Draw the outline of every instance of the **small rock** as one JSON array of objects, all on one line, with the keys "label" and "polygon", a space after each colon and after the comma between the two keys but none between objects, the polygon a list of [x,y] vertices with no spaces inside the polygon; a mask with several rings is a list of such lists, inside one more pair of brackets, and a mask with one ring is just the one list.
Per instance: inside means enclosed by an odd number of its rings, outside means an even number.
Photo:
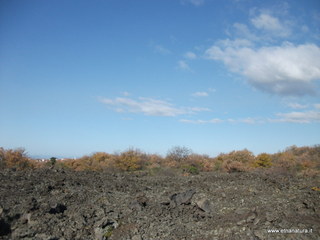
[{"label": "small rock", "polygon": [[260,219],[259,218],[255,218],[253,222],[254,225],[257,225],[260,221]]},{"label": "small rock", "polygon": [[192,189],[181,193],[179,193],[173,194],[169,199],[175,203],[175,205],[180,205],[184,204],[185,205],[190,204],[190,202],[193,196],[196,192],[196,191]]},{"label": "small rock", "polygon": [[248,209],[244,208],[239,208],[235,210],[235,213],[239,215],[243,215],[248,212]]},{"label": "small rock", "polygon": [[141,211],[143,207],[137,200],[133,200],[132,203],[131,201],[128,207],[132,210]]},{"label": "small rock", "polygon": [[144,193],[139,193],[136,197],[136,199],[141,206],[145,207],[147,205],[148,199],[145,195]]},{"label": "small rock", "polygon": [[255,230],[254,233],[255,236],[258,237],[259,240],[262,239],[260,240],[265,239],[266,239],[264,234],[263,230]]},{"label": "small rock", "polygon": [[26,213],[24,214],[23,214],[21,218],[20,218],[23,224],[24,223],[29,223],[31,220],[31,213]]},{"label": "small rock", "polygon": [[246,223],[246,222],[245,218],[244,220],[241,220],[237,222],[238,227],[239,226],[242,225]]},{"label": "small rock", "polygon": [[63,204],[58,203],[56,204],[55,204],[50,208],[49,212],[50,214],[54,214],[63,213],[66,209],[67,211],[67,207]]},{"label": "small rock", "polygon": [[256,215],[257,214],[253,213],[251,214],[247,217],[246,222],[249,223],[253,222],[256,217]]},{"label": "small rock", "polygon": [[283,228],[290,228],[290,225],[288,221],[284,220],[282,220],[279,224],[280,227]]},{"label": "small rock", "polygon": [[95,238],[95,239],[100,240],[104,240],[106,236],[110,237],[112,234],[113,230],[117,228],[119,225],[119,224],[116,220],[105,218],[102,219],[102,220],[95,224],[96,227],[94,228]]},{"label": "small rock", "polygon": [[268,212],[267,214],[266,212],[266,217],[267,221],[271,222],[276,220],[277,218],[277,216],[273,213]]},{"label": "small rock", "polygon": [[209,213],[211,212],[211,205],[209,200],[205,198],[203,198],[197,201],[196,202],[197,206],[203,211]]},{"label": "small rock", "polygon": [[147,204],[148,199],[145,195],[144,193],[140,193],[138,194],[137,195],[135,200],[134,200],[129,204],[129,208],[132,210],[136,210],[141,211]]}]

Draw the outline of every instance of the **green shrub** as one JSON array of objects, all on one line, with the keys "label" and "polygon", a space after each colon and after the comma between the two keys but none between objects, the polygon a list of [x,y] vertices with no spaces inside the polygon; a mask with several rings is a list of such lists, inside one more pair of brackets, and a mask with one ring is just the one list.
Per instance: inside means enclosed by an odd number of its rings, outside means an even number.
[{"label": "green shrub", "polygon": [[259,154],[256,158],[255,162],[254,163],[254,167],[260,167],[264,168],[271,167],[272,165],[272,159],[269,154],[265,153],[261,153],[263,154]]},{"label": "green shrub", "polygon": [[189,165],[187,165],[183,167],[183,171],[186,173],[193,175],[196,175],[200,173],[199,169],[195,166]]}]

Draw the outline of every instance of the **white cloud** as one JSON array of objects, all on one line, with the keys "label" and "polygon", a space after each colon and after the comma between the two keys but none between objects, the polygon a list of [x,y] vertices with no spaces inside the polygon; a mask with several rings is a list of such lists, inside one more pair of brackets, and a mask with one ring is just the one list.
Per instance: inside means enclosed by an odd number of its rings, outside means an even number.
[{"label": "white cloud", "polygon": [[314,44],[305,44],[296,46],[290,43],[285,43],[280,46],[255,48],[251,47],[244,41],[235,41],[225,40],[225,42],[219,43],[206,50],[206,56],[210,59],[223,62],[231,71],[239,73],[246,77],[251,85],[259,89],[272,93],[283,95],[300,95],[309,94],[313,92],[312,82],[320,79],[320,48]]},{"label": "white cloud", "polygon": [[197,119],[198,120],[184,119],[180,119],[180,122],[192,124],[209,124],[226,123],[230,123],[234,124],[238,123],[253,124],[260,123],[264,123],[264,121],[253,118],[247,117],[249,118],[239,119],[231,119],[233,118],[225,119],[215,118],[207,120]]},{"label": "white cloud", "polygon": [[320,103],[316,104],[314,104],[314,106],[316,109],[320,109]]},{"label": "white cloud", "polygon": [[234,40],[226,39],[218,41],[217,45],[218,45],[225,48],[233,48],[248,47],[252,47],[253,45],[253,44],[250,40],[238,38]]},{"label": "white cloud", "polygon": [[241,119],[227,118],[229,119],[222,119],[216,118],[207,120],[199,119],[195,120],[189,119],[180,119],[179,121],[184,123],[195,124],[209,124],[226,123],[235,124],[239,123],[250,124],[255,124],[278,123],[294,123],[303,124],[316,123],[320,123],[320,112],[311,110],[311,111],[298,112],[298,111],[286,113],[277,113],[275,117],[273,118],[254,118],[250,117]]},{"label": "white cloud", "polygon": [[276,115],[280,118],[275,119],[271,119],[270,121],[275,122],[282,122],[301,123],[307,123],[320,122],[320,112],[316,111],[307,111],[303,112],[295,112],[283,113],[279,113]]},{"label": "white cloud", "polygon": [[247,25],[240,23],[234,23],[233,26],[236,32],[235,32],[237,36],[241,36],[239,37],[244,38],[248,41],[255,41],[259,39],[255,34],[251,32]]},{"label": "white cloud", "polygon": [[125,96],[129,96],[131,94],[129,92],[125,91],[121,93],[123,94],[121,95]]},{"label": "white cloud", "polygon": [[192,71],[191,68],[189,66],[186,62],[187,61],[181,60],[179,61],[178,62],[178,68],[182,70],[189,71],[193,72]]},{"label": "white cloud", "polygon": [[256,119],[248,117],[248,118],[237,120],[240,122],[250,124],[254,124],[258,121]]},{"label": "white cloud", "polygon": [[297,103],[290,103],[286,104],[291,108],[296,109],[304,109],[308,107],[308,105],[305,105]]},{"label": "white cloud", "polygon": [[191,108],[187,108],[189,109],[189,113],[203,112],[207,111],[205,112],[210,111],[212,111],[208,108],[198,107],[189,107]]},{"label": "white cloud", "polygon": [[154,48],[155,52],[163,55],[167,55],[171,54],[171,51],[170,50],[166,48],[161,45],[158,44],[154,46]]},{"label": "white cloud", "polygon": [[278,18],[274,17],[269,14],[265,13],[261,13],[260,15],[256,17],[251,19],[251,23],[258,29],[266,31],[272,34],[277,35],[282,37],[286,37],[290,35],[290,29],[288,25],[285,25],[280,22]]},{"label": "white cloud", "polygon": [[216,118],[208,120],[199,120],[201,119],[196,120],[184,119],[180,119],[180,122],[194,124],[206,124],[210,123],[212,124],[219,123],[223,122],[223,120]]},{"label": "white cloud", "polygon": [[206,92],[196,92],[192,94],[192,96],[197,97],[206,97],[210,95]]},{"label": "white cloud", "polygon": [[185,58],[192,60],[197,58],[197,55],[195,53],[188,51],[190,52],[186,52],[184,55]]},{"label": "white cloud", "polygon": [[166,101],[150,98],[145,98],[141,97],[137,100],[130,98],[117,97],[116,99],[102,98],[100,101],[108,106],[115,111],[120,112],[143,113],[141,114],[152,116],[167,116],[172,117],[180,115],[190,114],[194,114],[198,112],[209,111],[211,110],[207,108],[191,107],[176,107],[172,104]]},{"label": "white cloud", "polygon": [[251,20],[252,24],[257,28],[260,29],[273,30],[277,30],[282,29],[282,26],[277,18],[270,16],[269,14],[261,13],[260,15],[252,19]]}]

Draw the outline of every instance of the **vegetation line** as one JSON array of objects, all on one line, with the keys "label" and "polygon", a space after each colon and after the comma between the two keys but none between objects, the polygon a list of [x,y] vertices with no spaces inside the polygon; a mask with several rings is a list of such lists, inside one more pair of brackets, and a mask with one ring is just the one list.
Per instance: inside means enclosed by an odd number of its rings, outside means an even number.
[{"label": "vegetation line", "polygon": [[292,146],[280,152],[273,154],[263,153],[256,156],[250,151],[246,149],[238,151],[233,151],[229,153],[223,153],[214,158],[207,155],[194,153],[189,148],[177,146],[170,149],[165,157],[155,154],[148,154],[138,149],[129,149],[118,154],[111,154],[103,152],[97,152],[90,155],[81,157],[77,159],[58,159],[54,157],[44,161],[41,161],[28,157],[24,149],[5,149],[0,147],[0,169],[9,168],[19,170],[23,170],[50,167],[68,169],[79,171],[83,171],[87,170],[92,171],[122,171],[127,172],[146,171],[152,174],[162,171],[175,171],[185,175],[199,174],[201,172],[218,171],[229,172],[266,171],[271,172],[295,174],[303,176],[317,176],[320,172],[320,145],[308,147],[300,147]]}]

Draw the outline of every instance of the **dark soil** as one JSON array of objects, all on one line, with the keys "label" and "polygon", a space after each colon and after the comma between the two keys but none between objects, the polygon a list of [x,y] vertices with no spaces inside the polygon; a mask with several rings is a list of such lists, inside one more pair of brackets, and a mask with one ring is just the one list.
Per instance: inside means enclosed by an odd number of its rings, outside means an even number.
[{"label": "dark soil", "polygon": [[[0,239],[64,240],[79,239],[125,239],[140,240],[163,239],[170,240],[193,239],[197,240],[228,239],[234,240],[239,239],[320,239],[320,191],[314,187],[319,187],[319,178],[302,178],[279,175],[268,175],[260,173],[203,173],[193,176],[182,176],[164,172],[153,175],[146,173],[75,172],[55,169],[39,169],[31,171],[22,171],[4,170],[0,171]],[[267,230],[279,230],[283,233],[271,233]]]}]

